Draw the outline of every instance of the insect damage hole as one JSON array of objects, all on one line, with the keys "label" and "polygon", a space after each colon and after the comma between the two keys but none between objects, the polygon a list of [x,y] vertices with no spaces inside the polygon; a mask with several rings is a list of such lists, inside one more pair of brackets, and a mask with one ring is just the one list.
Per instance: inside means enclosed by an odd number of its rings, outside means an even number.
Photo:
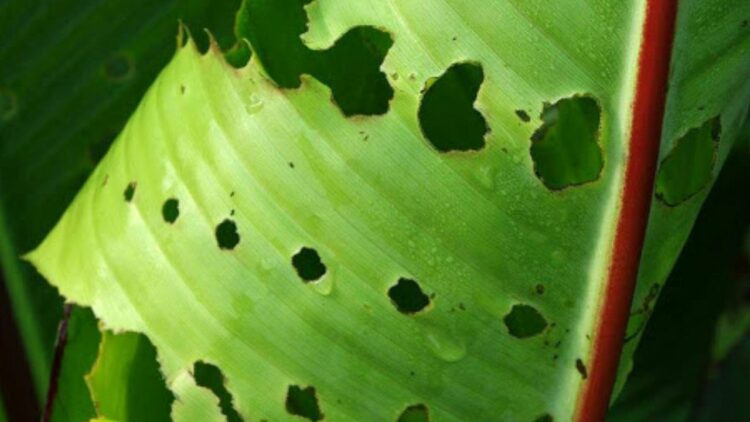
[{"label": "insect damage hole", "polygon": [[527,123],[531,121],[531,117],[530,116],[526,111],[522,109],[519,109],[515,111],[515,113],[520,120],[525,123]]},{"label": "insect damage hole", "polygon": [[484,116],[474,108],[474,103],[484,78],[483,70],[480,65],[466,62],[452,65],[443,75],[427,82],[418,113],[419,120],[422,131],[427,140],[440,152],[480,150],[485,146],[485,135],[489,130]]},{"label": "insect damage hole", "polygon": [[314,386],[309,386],[302,388],[296,385],[290,385],[288,388],[285,404],[287,412],[293,415],[300,416],[311,421],[319,421],[323,419],[323,415],[320,409]]},{"label": "insect damage hole", "polygon": [[226,416],[227,422],[243,422],[242,418],[234,407],[232,394],[227,390],[225,385],[226,381],[224,376],[220,369],[214,365],[199,361],[194,364],[193,375],[197,385],[209,389],[219,399],[219,403],[222,414]]},{"label": "insect damage hole", "polygon": [[554,422],[554,419],[552,415],[550,414],[543,414],[535,419],[534,422]]},{"label": "insect damage hole", "polygon": [[306,283],[317,281],[325,274],[327,270],[316,250],[308,247],[302,247],[292,258],[292,264],[300,278]]},{"label": "insect damage hole", "polygon": [[388,295],[392,302],[396,307],[398,311],[409,315],[418,313],[428,307],[430,303],[430,299],[422,290],[420,286],[415,280],[404,278],[400,278],[397,283],[388,289]]},{"label": "insect damage hole", "polygon": [[336,41],[330,49],[319,53],[323,65],[311,74],[330,87],[333,99],[345,116],[364,115],[382,115],[388,111],[390,101],[393,97],[394,91],[390,85],[386,76],[380,69],[387,53],[393,44],[391,35],[376,28],[364,26],[353,28]]},{"label": "insect damage hole", "polygon": [[238,37],[247,39],[253,47],[253,54],[262,64],[268,75],[282,88],[298,88],[301,83],[300,76],[307,73],[330,87],[333,101],[345,116],[364,115],[381,115],[387,112],[394,92],[381,68],[387,53],[394,43],[390,34],[374,27],[360,26],[352,28],[340,38],[328,50],[312,50],[303,42],[300,36],[308,30],[308,19],[304,6],[312,0],[276,0],[272,1],[247,1],[240,9],[237,30]]},{"label": "insect damage hole", "polygon": [[175,223],[180,214],[179,207],[179,200],[175,198],[170,198],[163,203],[162,210],[162,214],[164,221],[170,224]]},{"label": "insect damage hole", "polygon": [[511,311],[505,316],[503,320],[510,334],[515,337],[522,339],[532,337],[541,334],[546,328],[548,323],[537,309],[529,305],[521,304],[517,304],[512,307]]},{"label": "insect damage hole", "polygon": [[424,404],[415,404],[407,407],[401,414],[398,418],[396,422],[429,422],[429,411],[428,407]]},{"label": "insect damage hole", "polygon": [[579,185],[597,180],[603,168],[603,159],[600,145],[601,127],[601,109],[597,101],[589,96],[577,96],[563,99],[551,105],[545,104],[541,116],[543,123],[532,136],[530,151],[536,174],[548,189],[560,190],[570,186]]},{"label": "insect damage hole", "polygon": [[716,158],[716,150],[721,129],[719,118],[713,118],[697,128],[693,128],[677,141],[673,149],[661,163],[656,180],[656,197],[669,206],[676,206],[694,196],[710,183]]},{"label": "insect damage hole", "polygon": [[215,235],[219,248],[223,250],[231,250],[235,248],[240,241],[240,237],[238,233],[236,223],[230,219],[226,219],[216,226]]},{"label": "insect damage hole", "polygon": [[126,187],[123,194],[126,202],[130,202],[133,200],[137,185],[137,183],[135,182],[130,182]]}]

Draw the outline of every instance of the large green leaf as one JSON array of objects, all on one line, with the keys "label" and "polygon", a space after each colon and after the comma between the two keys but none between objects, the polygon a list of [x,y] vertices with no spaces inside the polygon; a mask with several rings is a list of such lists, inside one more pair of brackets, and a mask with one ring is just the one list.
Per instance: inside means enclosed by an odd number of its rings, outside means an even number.
[{"label": "large green leaf", "polygon": [[[178,421],[227,411],[225,398],[213,399],[191,374],[197,361],[218,368],[231,397],[231,407],[248,419],[394,420],[425,408],[437,420],[570,420],[586,378],[618,221],[628,145],[638,52],[647,2],[514,2],[444,1],[403,2],[319,0],[308,5],[309,27],[304,46],[294,41],[301,30],[291,17],[304,2],[247,2],[237,28],[256,48],[257,56],[242,70],[230,67],[216,48],[202,56],[189,40],[147,93],[131,120],[51,234],[29,259],[69,300],[90,306],[108,328],[146,333],[156,347],[167,382],[178,398],[172,413]],[[666,278],[702,202],[743,121],[750,92],[747,31],[739,18],[750,6],[742,0],[681,1],[661,155],[665,163],[709,162],[705,182],[685,184],[670,171],[660,174],[662,198],[680,197],[680,204],[654,203],[637,294],[637,307]],[[460,116],[480,125],[478,141],[466,142],[459,131],[437,131],[438,143],[428,129]],[[383,92],[353,92],[352,86],[381,87],[375,67],[386,49],[382,70],[394,92],[386,114],[378,115]],[[253,32],[253,22],[265,21],[259,10],[290,12],[266,15],[269,31]],[[578,160],[585,147],[582,173],[560,160]],[[301,72],[319,78],[302,77],[299,89],[285,90]],[[706,157],[694,144],[719,145]],[[279,70],[271,65],[286,60],[298,67]],[[268,40],[291,39],[286,50]],[[393,45],[378,30],[355,28],[364,25],[386,30]],[[638,326],[645,318],[636,312],[631,325]],[[569,143],[581,134],[589,141]]]}]

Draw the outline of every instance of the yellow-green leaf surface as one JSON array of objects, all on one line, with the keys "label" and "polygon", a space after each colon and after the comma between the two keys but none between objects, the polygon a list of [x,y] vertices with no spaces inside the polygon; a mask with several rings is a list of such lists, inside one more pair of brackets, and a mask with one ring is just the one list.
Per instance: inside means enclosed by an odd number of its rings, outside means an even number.
[{"label": "yellow-green leaf surface", "polygon": [[[192,375],[197,361],[220,368],[235,411],[247,420],[395,420],[425,408],[432,420],[570,420],[583,384],[618,218],[645,1],[369,1],[317,0],[306,6],[310,29],[303,38],[324,64],[300,68],[334,87],[347,89],[335,71],[349,69],[337,52],[352,28],[363,25],[388,32],[392,42],[381,68],[394,92],[385,114],[364,116],[320,81],[305,75],[298,89],[281,89],[268,75],[280,58],[257,48],[270,33],[248,36],[258,54],[241,70],[228,65],[216,47],[202,56],[189,40],[150,89],[126,127],[59,223],[30,259],[69,301],[91,307],[107,328],[145,333],[156,347],[165,379],[177,398],[171,413],[176,420],[214,419],[228,401],[212,397]],[[721,128],[709,181],[715,176],[746,113],[749,81],[736,75],[748,70],[748,35],[737,16],[750,8],[743,0],[688,0],[681,3],[662,156],[668,157],[686,132],[720,116]],[[458,109],[467,99],[451,105],[487,128],[482,142],[443,153],[425,138],[419,119],[422,98],[448,92],[443,76],[480,82],[474,112]],[[708,188],[703,186],[678,205],[655,202],[637,300],[654,284],[663,282],[688,232]],[[586,151],[602,168],[552,186],[535,165],[531,143],[544,142],[546,152],[575,130],[588,130],[597,147]],[[550,114],[549,107],[571,98],[594,98],[598,125],[573,122],[575,106]]]}]

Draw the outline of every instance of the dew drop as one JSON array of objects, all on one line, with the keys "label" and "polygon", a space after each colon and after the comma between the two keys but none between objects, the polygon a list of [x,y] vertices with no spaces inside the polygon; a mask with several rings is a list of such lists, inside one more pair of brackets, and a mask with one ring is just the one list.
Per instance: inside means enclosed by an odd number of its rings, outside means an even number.
[{"label": "dew drop", "polygon": [[251,94],[247,103],[246,104],[246,110],[248,114],[254,114],[262,110],[264,105],[263,100],[259,98],[256,94]]},{"label": "dew drop", "polygon": [[274,261],[271,258],[267,257],[262,257],[260,261],[260,268],[262,272],[269,272],[273,269],[274,265]]},{"label": "dew drop", "polygon": [[320,294],[324,296],[328,296],[332,293],[334,286],[336,278],[337,269],[334,263],[329,267],[325,276],[319,280],[313,283],[308,284],[315,292]]},{"label": "dew drop", "polygon": [[479,167],[476,175],[478,180],[483,187],[489,190],[495,190],[495,169],[491,166],[487,165],[483,165]]},{"label": "dew drop", "polygon": [[465,343],[461,340],[447,333],[441,329],[434,327],[429,327],[425,329],[425,338],[429,347],[438,358],[447,362],[455,362],[459,361],[465,357],[467,351]]}]

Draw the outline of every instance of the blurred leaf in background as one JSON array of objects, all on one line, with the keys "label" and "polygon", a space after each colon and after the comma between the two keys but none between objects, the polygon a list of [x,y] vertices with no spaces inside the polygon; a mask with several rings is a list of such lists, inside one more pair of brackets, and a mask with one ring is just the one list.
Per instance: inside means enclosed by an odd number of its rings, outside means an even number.
[{"label": "blurred leaf in background", "polygon": [[750,403],[747,399],[750,386],[750,325],[746,323],[746,316],[750,309],[750,281],[748,249],[747,245],[750,234],[750,120],[746,125],[745,133],[728,159],[667,282],[650,319],[634,359],[635,365],[624,390],[610,411],[608,422],[650,421],[677,422],[690,421],[731,421],[750,420]]}]

